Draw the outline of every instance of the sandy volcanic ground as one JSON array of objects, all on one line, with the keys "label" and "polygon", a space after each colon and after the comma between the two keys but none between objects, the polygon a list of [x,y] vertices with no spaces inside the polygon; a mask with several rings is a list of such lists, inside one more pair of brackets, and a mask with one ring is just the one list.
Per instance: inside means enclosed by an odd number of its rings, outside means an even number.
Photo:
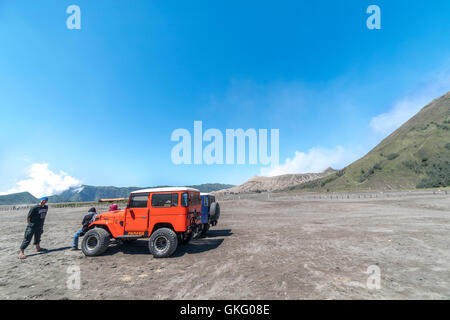
[{"label": "sandy volcanic ground", "polygon": [[[78,227],[87,208],[65,209],[50,208],[41,245],[51,250],[48,254],[32,255],[34,247],[30,246],[25,253],[31,254],[24,262],[16,258],[25,228],[26,210],[0,212],[1,243],[0,268],[0,299],[390,299],[450,299],[450,194],[416,193],[370,195],[359,194],[334,196],[314,195],[291,196],[282,194],[267,200],[267,195],[221,202],[222,211],[220,224],[212,229],[206,238],[196,239],[190,244],[179,247],[174,256],[166,259],[155,259],[148,252],[147,241],[141,239],[134,245],[112,244],[102,257],[86,258],[81,251],[73,252],[69,250],[73,234]],[[381,286],[380,290],[367,288],[367,267],[376,265],[381,271]],[[68,268],[72,266],[80,266],[81,290],[67,289]]]}]

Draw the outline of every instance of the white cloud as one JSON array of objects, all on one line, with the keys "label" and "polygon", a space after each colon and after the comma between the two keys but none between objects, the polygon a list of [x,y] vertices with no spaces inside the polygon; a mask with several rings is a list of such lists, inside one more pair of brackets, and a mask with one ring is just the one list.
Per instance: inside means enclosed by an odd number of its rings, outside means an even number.
[{"label": "white cloud", "polygon": [[395,130],[417,113],[423,107],[432,100],[431,97],[419,96],[421,97],[407,97],[400,100],[396,102],[391,110],[385,113],[379,115],[371,119],[370,124],[371,127],[375,132],[383,134],[389,134]]},{"label": "white cloud", "polygon": [[281,164],[274,167],[264,168],[261,169],[261,175],[266,176],[273,176],[285,174],[302,173],[316,173],[321,172],[330,167],[339,170],[358,158],[357,154],[355,152],[346,150],[342,146],[338,146],[333,149],[328,149],[317,147],[310,149],[307,153],[296,151],[293,158],[287,158],[284,164]]},{"label": "white cloud", "polygon": [[72,187],[76,187],[81,185],[81,182],[75,178],[62,171],[56,173],[48,169],[48,164],[44,163],[34,163],[26,171],[28,177],[25,179],[17,182],[15,186],[6,192],[0,194],[8,194],[27,191],[36,197],[40,197],[45,196],[58,194]]},{"label": "white cloud", "polygon": [[441,96],[450,90],[450,72],[445,71],[445,72],[435,76],[428,82],[431,82],[422,88],[396,101],[388,112],[379,115],[372,118],[370,122],[371,128],[377,133],[386,135],[391,133],[412,117],[431,101]]}]

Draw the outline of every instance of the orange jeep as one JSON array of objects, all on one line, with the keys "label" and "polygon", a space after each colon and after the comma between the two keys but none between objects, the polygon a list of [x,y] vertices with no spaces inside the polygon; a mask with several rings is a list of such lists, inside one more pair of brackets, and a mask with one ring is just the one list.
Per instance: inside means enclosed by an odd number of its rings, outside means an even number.
[{"label": "orange jeep", "polygon": [[82,251],[87,256],[94,256],[101,255],[108,247],[110,239],[114,238],[126,242],[131,242],[141,238],[149,238],[149,251],[157,258],[167,257],[173,254],[179,244],[189,242],[194,233],[201,232],[201,199],[199,190],[186,187],[165,187],[139,190],[131,192],[126,209],[98,214],[90,225],[82,241]]}]

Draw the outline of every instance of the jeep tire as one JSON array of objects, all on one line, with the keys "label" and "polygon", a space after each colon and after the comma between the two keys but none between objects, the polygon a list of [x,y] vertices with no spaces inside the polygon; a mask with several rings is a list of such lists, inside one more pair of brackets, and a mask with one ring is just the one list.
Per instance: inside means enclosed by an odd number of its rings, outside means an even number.
[{"label": "jeep tire", "polygon": [[110,239],[110,235],[108,231],[102,228],[95,228],[86,232],[82,242],[82,249],[83,253],[87,256],[96,256],[100,255],[106,251],[109,245]]},{"label": "jeep tire", "polygon": [[171,256],[175,251],[178,245],[178,241],[176,233],[172,230],[168,228],[160,228],[153,232],[149,240],[149,250],[152,255],[156,258],[162,258]]}]

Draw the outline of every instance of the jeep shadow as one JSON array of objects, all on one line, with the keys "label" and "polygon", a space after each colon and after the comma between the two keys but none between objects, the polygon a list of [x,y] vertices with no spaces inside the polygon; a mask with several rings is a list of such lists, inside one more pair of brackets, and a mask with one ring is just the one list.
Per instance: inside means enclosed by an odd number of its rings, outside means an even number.
[{"label": "jeep shadow", "polygon": [[[171,257],[175,258],[180,257],[186,254],[196,254],[213,250],[220,246],[224,240],[220,238],[214,239],[218,237],[226,237],[232,235],[231,229],[225,229],[223,230],[211,230],[204,236],[191,240],[189,243],[178,246],[177,250]],[[101,256],[106,256],[113,255],[119,253],[134,255],[150,255],[148,243],[148,239],[140,239],[132,243],[124,243],[119,240],[113,241],[106,251]]]},{"label": "jeep shadow", "polygon": [[207,238],[224,237],[230,236],[233,234],[231,229],[225,229],[221,230],[209,230],[207,234],[206,234],[201,238]]}]

